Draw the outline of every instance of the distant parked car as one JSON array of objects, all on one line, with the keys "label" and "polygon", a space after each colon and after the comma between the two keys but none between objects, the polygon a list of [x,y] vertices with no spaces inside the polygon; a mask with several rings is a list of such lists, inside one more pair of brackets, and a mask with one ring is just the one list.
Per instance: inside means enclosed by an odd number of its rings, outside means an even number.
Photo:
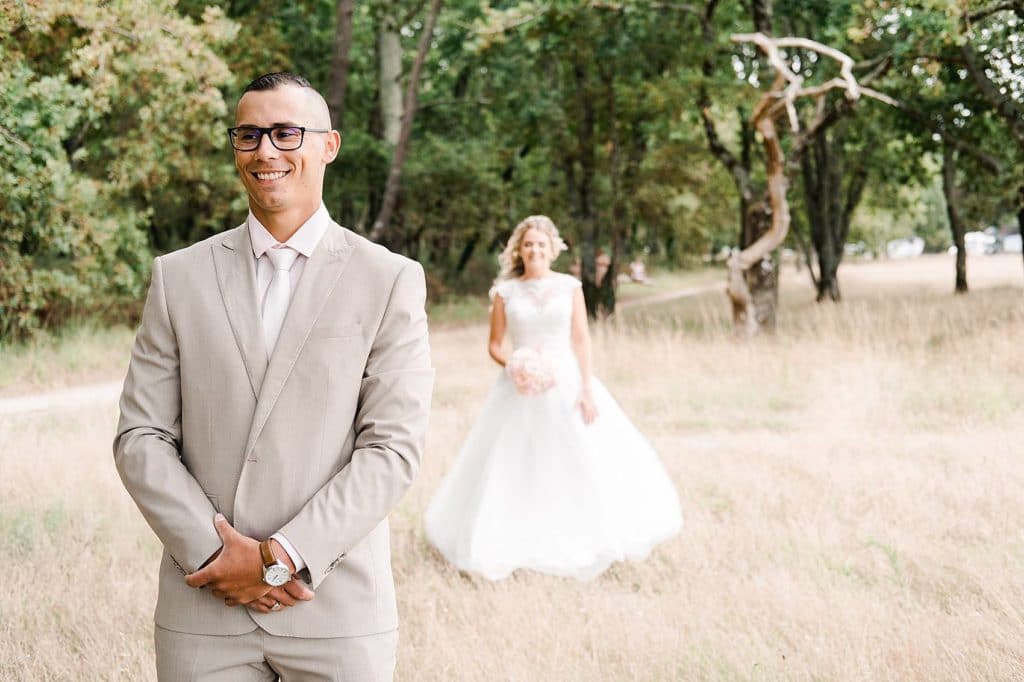
[{"label": "distant parked car", "polygon": [[844,246],[844,254],[849,257],[862,257],[868,253],[867,244],[863,241],[857,241],[859,242],[846,243]]},{"label": "distant parked car", "polygon": [[922,255],[924,251],[925,243],[923,239],[914,235],[913,237],[898,239],[890,241],[886,244],[886,254],[891,259],[913,258]]},{"label": "distant parked car", "polygon": [[988,231],[974,231],[968,232],[964,235],[965,249],[968,255],[980,255],[997,253],[1000,251],[1001,243],[997,236]]},{"label": "distant parked car", "polygon": [[1012,253],[1022,253],[1022,239],[1021,234],[1017,233],[1018,234],[1009,234],[1003,237],[1002,242],[1002,248],[1003,252]]}]

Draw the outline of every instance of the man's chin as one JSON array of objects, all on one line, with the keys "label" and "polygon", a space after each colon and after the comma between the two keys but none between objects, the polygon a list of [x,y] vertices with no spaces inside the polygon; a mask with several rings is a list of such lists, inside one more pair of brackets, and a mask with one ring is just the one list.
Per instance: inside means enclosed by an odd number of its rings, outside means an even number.
[{"label": "man's chin", "polygon": [[254,191],[249,191],[250,204],[254,205],[267,212],[278,211],[285,207],[287,203],[287,197],[284,192],[276,191],[268,191],[264,189],[258,189]]}]

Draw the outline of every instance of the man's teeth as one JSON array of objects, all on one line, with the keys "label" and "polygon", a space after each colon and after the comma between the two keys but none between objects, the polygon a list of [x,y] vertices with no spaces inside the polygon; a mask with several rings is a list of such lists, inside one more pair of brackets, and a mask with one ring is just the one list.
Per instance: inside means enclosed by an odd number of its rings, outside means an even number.
[{"label": "man's teeth", "polygon": [[261,180],[274,180],[279,179],[284,177],[288,173],[285,171],[278,171],[274,172],[259,172],[255,173],[256,177]]}]

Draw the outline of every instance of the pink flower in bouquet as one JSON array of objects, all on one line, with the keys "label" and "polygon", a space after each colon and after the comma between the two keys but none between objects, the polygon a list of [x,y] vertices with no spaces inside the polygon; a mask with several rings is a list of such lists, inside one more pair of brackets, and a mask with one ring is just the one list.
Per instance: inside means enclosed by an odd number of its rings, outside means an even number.
[{"label": "pink flower in bouquet", "polygon": [[514,350],[507,366],[507,370],[515,385],[518,392],[524,395],[536,395],[544,392],[555,384],[554,370],[549,361],[537,349],[526,347]]}]

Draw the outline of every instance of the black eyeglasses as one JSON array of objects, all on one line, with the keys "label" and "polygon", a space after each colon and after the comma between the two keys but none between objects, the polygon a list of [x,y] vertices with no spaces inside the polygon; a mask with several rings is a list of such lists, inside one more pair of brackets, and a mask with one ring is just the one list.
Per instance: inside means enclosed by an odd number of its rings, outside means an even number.
[{"label": "black eyeglasses", "polygon": [[291,151],[300,148],[303,142],[305,133],[327,133],[331,130],[323,129],[315,129],[298,126],[274,126],[270,127],[241,126],[227,129],[230,141],[233,148],[240,151],[252,151],[257,149],[261,143],[263,135],[267,135],[275,148],[282,151]]}]

